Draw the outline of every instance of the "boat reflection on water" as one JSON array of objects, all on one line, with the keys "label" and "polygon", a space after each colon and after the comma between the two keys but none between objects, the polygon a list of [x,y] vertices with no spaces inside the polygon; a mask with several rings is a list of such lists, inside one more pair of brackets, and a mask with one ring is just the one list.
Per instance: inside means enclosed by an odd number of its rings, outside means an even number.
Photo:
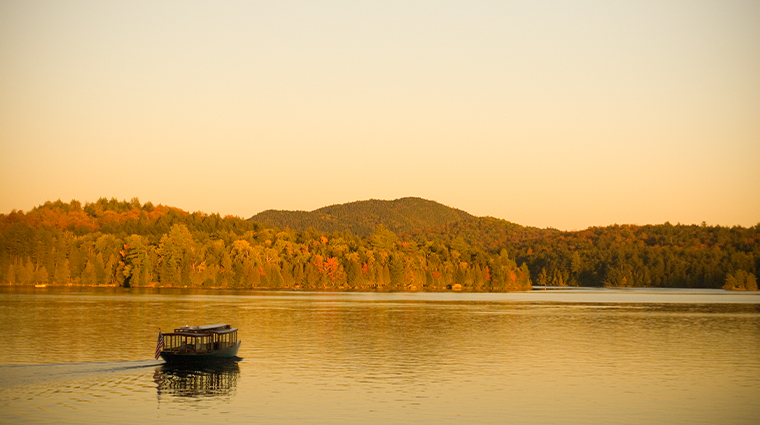
[{"label": "boat reflection on water", "polygon": [[186,364],[180,365],[164,364],[155,369],[154,377],[159,401],[165,396],[185,398],[224,398],[234,396],[240,372],[238,363],[234,361],[227,362],[217,362],[210,364]]}]

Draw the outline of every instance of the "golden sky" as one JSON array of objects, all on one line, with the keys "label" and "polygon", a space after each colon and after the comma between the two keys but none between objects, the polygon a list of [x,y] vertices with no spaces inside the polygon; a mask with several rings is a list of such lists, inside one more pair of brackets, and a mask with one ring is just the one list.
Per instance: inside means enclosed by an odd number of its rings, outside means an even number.
[{"label": "golden sky", "polygon": [[0,213],[28,209],[52,199],[94,201],[100,197],[133,198],[195,210],[248,217],[265,209],[311,210],[339,202],[419,196],[481,216],[488,215],[531,226],[576,229],[618,223],[699,223],[752,226],[760,222],[760,2],[752,1],[275,1],[264,2],[134,1],[0,1]]}]

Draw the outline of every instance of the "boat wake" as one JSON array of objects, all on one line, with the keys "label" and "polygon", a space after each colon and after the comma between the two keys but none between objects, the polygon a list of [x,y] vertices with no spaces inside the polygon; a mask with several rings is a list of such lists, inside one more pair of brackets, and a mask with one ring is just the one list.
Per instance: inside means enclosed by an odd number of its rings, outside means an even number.
[{"label": "boat wake", "polygon": [[151,360],[141,360],[137,361],[99,362],[61,363],[14,365],[0,365],[0,388],[6,388],[41,383],[49,381],[74,380],[102,375],[121,374],[130,370],[154,368],[163,365],[163,362]]}]

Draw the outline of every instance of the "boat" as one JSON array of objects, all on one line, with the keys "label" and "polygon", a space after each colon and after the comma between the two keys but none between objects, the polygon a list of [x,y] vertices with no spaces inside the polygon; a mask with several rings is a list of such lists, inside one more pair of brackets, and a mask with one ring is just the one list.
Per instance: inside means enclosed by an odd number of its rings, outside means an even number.
[{"label": "boat", "polygon": [[159,330],[159,337],[156,352],[156,358],[160,357],[168,363],[191,363],[202,362],[235,361],[241,360],[237,355],[241,342],[237,338],[237,328],[233,328],[228,324],[216,324],[212,325],[192,326],[184,326],[174,329],[174,332],[162,334]]}]

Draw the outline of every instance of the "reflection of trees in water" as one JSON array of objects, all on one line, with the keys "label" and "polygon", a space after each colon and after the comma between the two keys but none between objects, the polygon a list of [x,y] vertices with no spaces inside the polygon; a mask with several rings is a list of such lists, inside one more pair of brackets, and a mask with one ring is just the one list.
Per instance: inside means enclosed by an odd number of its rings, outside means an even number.
[{"label": "reflection of trees in water", "polygon": [[159,400],[163,394],[178,397],[209,397],[230,396],[234,395],[240,373],[239,367],[236,362],[223,362],[206,365],[179,365],[175,366],[163,365],[156,368],[154,375],[154,381],[157,386],[157,393]]}]

